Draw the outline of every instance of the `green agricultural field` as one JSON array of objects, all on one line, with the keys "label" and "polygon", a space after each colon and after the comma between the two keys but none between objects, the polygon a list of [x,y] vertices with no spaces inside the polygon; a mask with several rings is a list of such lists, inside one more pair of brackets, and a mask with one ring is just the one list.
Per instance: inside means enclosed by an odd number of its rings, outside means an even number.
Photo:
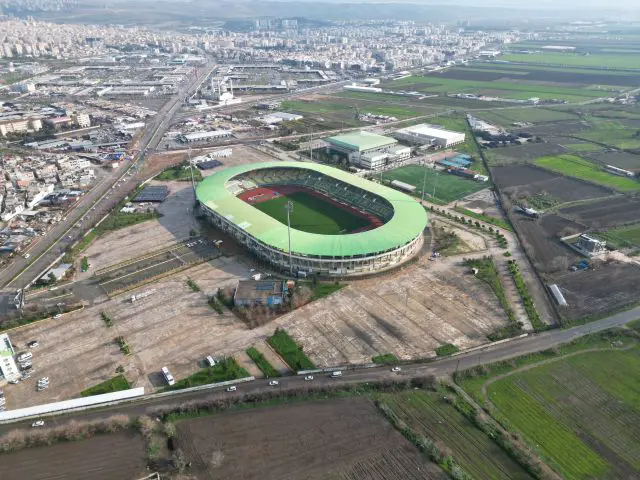
[{"label": "green agricultural field", "polygon": [[378,399],[388,407],[413,430],[440,445],[445,445],[450,451],[453,458],[473,479],[524,479],[531,478],[527,472],[486,435],[472,424],[465,416],[444,400],[444,392],[407,391],[395,394],[384,394]]},{"label": "green agricultural field", "polygon": [[631,149],[640,148],[640,136],[638,128],[631,128],[616,120],[597,117],[589,117],[588,121],[591,125],[592,129],[579,134],[580,138],[593,141],[623,149]]},{"label": "green agricultural field", "polygon": [[327,235],[336,235],[350,232],[368,226],[369,221],[337,206],[305,192],[296,192],[289,195],[276,198],[252,205],[257,209],[286,225],[287,217],[285,206],[288,201],[292,202],[294,206],[291,216],[291,228],[311,233]]},{"label": "green agricultural field", "polygon": [[624,192],[636,192],[640,191],[640,182],[630,178],[617,176],[606,172],[600,169],[598,165],[574,155],[559,155],[555,156],[541,157],[535,160],[536,165],[564,175],[588,181],[609,187]]},{"label": "green agricultural field", "polygon": [[473,93],[522,100],[537,97],[543,99],[555,99],[560,98],[573,102],[578,102],[600,97],[604,93],[584,88],[574,88],[551,85],[540,85],[536,83],[528,83],[524,80],[518,82],[496,81],[462,80],[446,78],[435,75],[427,76],[413,76],[391,82],[385,86],[392,89],[401,89],[414,90],[427,93]]},{"label": "green agricultural field", "polygon": [[415,186],[416,188],[415,194],[420,196],[422,192],[423,181],[425,185],[425,198],[432,198],[435,188],[435,199],[448,203],[462,198],[470,194],[478,191],[487,188],[487,184],[467,179],[418,165],[408,165],[383,173],[383,180],[389,181],[396,180]]},{"label": "green agricultural field", "polygon": [[524,54],[507,54],[499,58],[505,61],[538,64],[562,66],[562,65],[578,67],[582,66],[595,67],[604,67],[614,69],[640,69],[640,59],[637,55],[611,54],[613,55],[601,54],[584,55],[575,53],[541,52],[540,53]]},{"label": "green agricultural field", "polygon": [[598,232],[598,236],[606,240],[608,244],[615,248],[640,248],[640,223],[632,225],[618,228],[604,232]]},{"label": "green agricultural field", "polygon": [[303,351],[301,347],[289,336],[285,330],[280,329],[276,329],[275,333],[266,340],[269,344],[283,359],[294,371],[306,370],[315,368],[314,364],[310,360]]},{"label": "green agricultural field", "polygon": [[170,390],[174,390],[232,380],[241,378],[245,378],[250,376],[248,372],[238,364],[234,358],[230,357],[218,361],[215,366],[204,368],[190,376],[176,382],[173,386],[169,387]]},{"label": "green agricultural field", "polygon": [[523,434],[530,444],[535,446],[549,464],[566,479],[599,478],[609,479],[632,478],[640,472],[640,431],[636,426],[640,425],[640,385],[637,380],[640,369],[640,349],[637,345],[626,351],[601,351],[585,353],[569,357],[508,376],[489,385],[486,394],[497,410],[497,415]]}]

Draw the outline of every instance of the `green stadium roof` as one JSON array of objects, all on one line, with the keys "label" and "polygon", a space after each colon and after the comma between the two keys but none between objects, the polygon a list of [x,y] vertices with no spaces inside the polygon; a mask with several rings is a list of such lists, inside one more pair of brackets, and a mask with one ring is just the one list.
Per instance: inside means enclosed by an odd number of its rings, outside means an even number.
[{"label": "green stadium roof", "polygon": [[285,167],[311,170],[326,175],[376,194],[390,202],[394,209],[393,217],[385,224],[372,230],[358,233],[339,235],[322,235],[291,229],[291,248],[297,254],[333,257],[346,257],[358,255],[371,255],[396,248],[409,242],[418,236],[426,228],[427,218],[425,210],[417,201],[403,193],[356,176],[335,168],[320,164],[289,161],[291,162],[268,162],[235,166],[215,173],[207,177],[197,186],[196,193],[198,200],[212,210],[231,221],[262,242],[280,251],[288,251],[287,225],[282,223],[245,202],[228,191],[225,186],[228,181],[241,174],[254,170]]},{"label": "green stadium roof", "polygon": [[364,131],[359,132],[353,132],[324,139],[329,143],[344,148],[360,152],[373,149],[385,147],[391,145],[396,144],[398,141],[392,138]]}]

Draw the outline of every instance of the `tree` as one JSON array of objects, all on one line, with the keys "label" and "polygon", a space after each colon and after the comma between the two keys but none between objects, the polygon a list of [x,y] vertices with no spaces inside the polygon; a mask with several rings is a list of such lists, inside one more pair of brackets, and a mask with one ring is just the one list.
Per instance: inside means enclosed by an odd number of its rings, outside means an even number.
[{"label": "tree", "polygon": [[52,272],[49,272],[48,277],[48,283],[52,284],[56,283],[57,279],[56,275]]}]

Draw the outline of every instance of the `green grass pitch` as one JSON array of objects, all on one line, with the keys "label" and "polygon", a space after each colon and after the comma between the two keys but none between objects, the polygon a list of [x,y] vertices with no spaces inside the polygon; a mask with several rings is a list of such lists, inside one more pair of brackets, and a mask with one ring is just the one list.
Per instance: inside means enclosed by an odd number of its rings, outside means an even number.
[{"label": "green grass pitch", "polygon": [[317,197],[304,192],[297,192],[252,205],[257,209],[286,225],[287,219],[285,204],[289,199],[294,206],[291,216],[291,228],[310,233],[326,235],[337,235],[351,232],[369,225],[369,221],[336,206]]}]

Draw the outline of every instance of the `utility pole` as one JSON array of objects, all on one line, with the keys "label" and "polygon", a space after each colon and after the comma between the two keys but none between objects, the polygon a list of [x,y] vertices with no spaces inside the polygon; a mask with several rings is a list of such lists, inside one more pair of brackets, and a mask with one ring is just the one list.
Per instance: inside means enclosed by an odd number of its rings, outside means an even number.
[{"label": "utility pole", "polygon": [[424,203],[425,190],[426,186],[426,176],[427,170],[426,163],[426,159],[423,159],[423,165],[424,171],[421,199],[421,203]]},{"label": "utility pole", "polygon": [[439,173],[436,170],[436,174],[434,180],[434,184],[432,198],[435,199],[436,189],[437,181]]},{"label": "utility pole", "polygon": [[293,203],[289,200],[285,205],[285,209],[287,212],[288,237],[289,262],[290,277],[293,277],[292,252],[291,247],[291,227],[290,216],[293,211]]},{"label": "utility pole", "polygon": [[193,173],[193,165],[191,157],[191,146],[188,150],[188,162],[190,171],[192,188],[195,196],[195,185]]}]

